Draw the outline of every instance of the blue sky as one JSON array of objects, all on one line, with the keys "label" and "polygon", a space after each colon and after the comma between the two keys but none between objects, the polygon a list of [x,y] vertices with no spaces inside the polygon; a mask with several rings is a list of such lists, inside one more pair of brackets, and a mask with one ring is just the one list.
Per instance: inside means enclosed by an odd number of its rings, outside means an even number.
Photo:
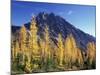
[{"label": "blue sky", "polygon": [[30,21],[30,20],[32,16],[32,15],[36,15],[40,12],[45,12],[50,13],[52,12],[56,14],[57,15],[59,15],[65,19],[76,27],[89,34],[95,36],[95,15],[96,11],[95,13],[96,8],[95,6],[81,5],[64,4],[55,4],[47,3],[31,2],[26,2],[16,1],[12,1],[11,10],[12,8],[11,12],[11,16],[12,24],[15,25],[21,26],[22,25]]}]

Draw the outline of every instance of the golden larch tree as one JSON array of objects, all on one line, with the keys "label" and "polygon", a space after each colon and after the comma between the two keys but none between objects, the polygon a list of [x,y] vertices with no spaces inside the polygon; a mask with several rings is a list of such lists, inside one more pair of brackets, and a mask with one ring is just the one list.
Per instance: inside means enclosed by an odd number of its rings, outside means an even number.
[{"label": "golden larch tree", "polygon": [[89,42],[87,45],[87,56],[89,64],[92,65],[94,62],[95,64],[96,58],[96,47],[94,42]]},{"label": "golden larch tree", "polygon": [[57,42],[58,47],[58,51],[56,52],[58,52],[59,64],[61,67],[63,65],[64,55],[64,48],[62,36],[60,33],[58,36],[58,44]]},{"label": "golden larch tree", "polygon": [[[29,41],[29,51],[30,59],[32,56],[32,61],[37,61],[36,62],[40,61],[40,57],[41,59],[40,54],[40,50],[39,52],[40,48],[39,50],[38,39],[38,35],[37,34],[38,30],[36,20],[35,16],[34,18],[33,16],[30,24],[30,30],[29,34],[30,32]],[[34,69],[38,68],[38,63],[33,62],[35,63],[32,62],[33,66],[33,70]]]},{"label": "golden larch tree", "polygon": [[20,34],[19,32],[20,36],[19,34],[20,40],[19,39],[20,42],[20,50],[24,53],[26,50],[26,44],[27,32],[25,26],[23,25],[20,30]]},{"label": "golden larch tree", "polygon": [[75,56],[73,54],[74,50],[72,49],[75,49],[73,43],[75,41],[71,41],[73,40],[72,34],[68,35],[68,37],[66,38],[65,45],[65,53],[64,51],[65,55],[65,59],[64,59],[67,64],[69,65],[72,61],[72,60],[76,60],[72,57]]},{"label": "golden larch tree", "polygon": [[46,56],[49,60],[51,56],[49,55],[51,55],[50,50],[50,44],[49,31],[47,25],[46,25],[44,39],[45,37],[45,58]]},{"label": "golden larch tree", "polygon": [[20,52],[22,55],[22,63],[24,66],[25,62],[24,63],[26,52],[27,48],[26,43],[27,34],[26,27],[23,25],[20,30],[19,35],[19,40]]},{"label": "golden larch tree", "polygon": [[31,52],[32,50],[33,56],[34,59],[35,54],[39,53],[38,52],[38,48],[39,50],[38,45],[38,38],[37,33],[38,29],[37,29],[35,17],[33,17],[31,21],[30,27],[30,31],[29,44],[29,48]]},{"label": "golden larch tree", "polygon": [[65,53],[64,51],[65,55],[64,54],[65,58],[64,59],[66,63],[71,65],[71,63],[76,63],[74,62],[78,61],[78,63],[83,63],[83,59],[82,56],[81,51],[77,46],[76,41],[72,34],[68,35],[68,37],[66,38],[65,45]]},{"label": "golden larch tree", "polygon": [[84,63],[82,53],[82,51],[78,48],[76,49],[77,53],[76,60],[77,58],[77,64],[82,68]]},{"label": "golden larch tree", "polygon": [[42,51],[41,52],[42,58],[44,58],[44,62],[46,63],[48,59],[49,61],[51,58],[51,47],[52,49],[51,45],[52,41],[50,38],[49,34],[49,30],[46,24],[46,27],[45,27],[43,35],[44,35],[44,39],[41,39],[40,42],[40,46],[42,47],[40,47]]}]

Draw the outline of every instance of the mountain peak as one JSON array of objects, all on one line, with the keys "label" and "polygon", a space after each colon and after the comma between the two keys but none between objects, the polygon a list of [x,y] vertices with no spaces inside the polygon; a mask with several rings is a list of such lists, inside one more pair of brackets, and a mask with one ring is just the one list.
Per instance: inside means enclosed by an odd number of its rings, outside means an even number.
[{"label": "mountain peak", "polygon": [[[50,38],[55,41],[57,41],[56,38],[57,38],[59,33],[61,33],[61,34],[64,39],[70,34],[72,34],[76,41],[78,46],[84,50],[86,50],[86,46],[88,42],[93,42],[91,41],[95,42],[95,38],[77,28],[73,25],[68,22],[63,18],[60,16],[53,14],[55,13],[50,13],[40,12],[37,16],[33,17],[33,20],[36,20],[36,22],[38,29],[38,35],[42,36],[44,32],[46,25],[49,29]],[[29,22],[25,24],[25,27],[29,30],[31,23],[32,22]]]}]

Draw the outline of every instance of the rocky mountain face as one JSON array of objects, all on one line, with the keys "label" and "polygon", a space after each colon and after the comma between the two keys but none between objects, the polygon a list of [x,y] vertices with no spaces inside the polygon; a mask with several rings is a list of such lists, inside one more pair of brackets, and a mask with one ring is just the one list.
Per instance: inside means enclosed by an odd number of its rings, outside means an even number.
[{"label": "rocky mountain face", "polygon": [[[71,24],[61,17],[56,15],[53,13],[48,13],[40,12],[35,18],[37,23],[38,31],[38,35],[41,36],[43,35],[44,30],[47,25],[49,29],[50,38],[55,42],[57,42],[57,38],[59,33],[61,33],[63,38],[65,39],[69,34],[72,34],[74,37],[76,41],[78,47],[85,51],[86,49],[87,43],[90,42],[96,42],[96,41],[95,37],[92,36],[84,32],[77,28],[73,25]],[[19,31],[21,27],[19,26],[12,26],[12,34],[14,34]],[[25,24],[24,24],[27,29],[28,31],[30,27],[30,22],[29,22]]]}]

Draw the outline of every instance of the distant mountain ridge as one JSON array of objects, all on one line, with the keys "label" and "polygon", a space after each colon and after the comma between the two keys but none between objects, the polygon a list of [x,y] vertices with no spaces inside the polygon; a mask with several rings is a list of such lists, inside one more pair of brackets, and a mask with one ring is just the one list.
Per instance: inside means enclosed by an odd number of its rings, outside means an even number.
[{"label": "distant mountain ridge", "polygon": [[[86,50],[86,46],[88,42],[96,42],[96,38],[86,33],[75,27],[71,24],[61,17],[56,15],[53,13],[47,13],[41,12],[35,17],[36,19],[38,30],[38,35],[40,35],[40,37],[43,33],[46,26],[47,25],[48,26],[51,39],[52,39],[56,41],[56,37],[57,38],[59,33],[61,33],[63,38],[65,39],[69,34],[72,34],[74,37],[76,41],[78,47],[79,47],[83,50],[85,51]],[[12,26],[12,33],[14,33],[22,27],[19,26]],[[25,24],[24,24],[27,29],[28,31],[30,27],[30,22],[29,22]]]}]

